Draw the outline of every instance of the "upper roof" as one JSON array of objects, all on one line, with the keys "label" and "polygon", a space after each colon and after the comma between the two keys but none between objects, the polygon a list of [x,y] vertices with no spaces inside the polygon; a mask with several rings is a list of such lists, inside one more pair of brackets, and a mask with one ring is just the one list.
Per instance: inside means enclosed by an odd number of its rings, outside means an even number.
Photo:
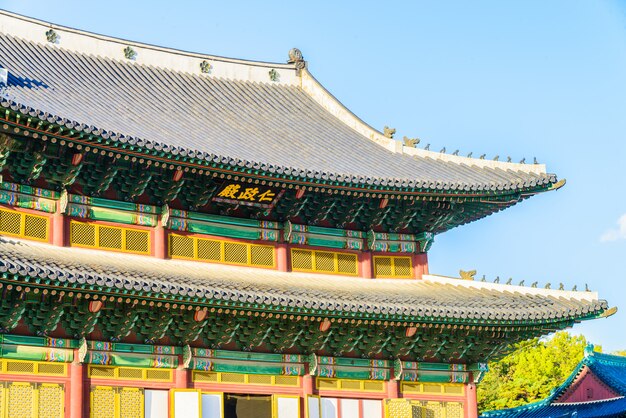
[{"label": "upper roof", "polygon": [[576,321],[599,317],[608,307],[606,301],[598,299],[597,293],[543,289],[454,279],[426,275],[423,280],[405,279],[379,280],[294,272],[288,272],[177,260],[163,260],[142,256],[66,247],[59,247],[0,237],[0,272],[30,278],[38,282],[48,282],[68,288],[97,288],[102,293],[119,293],[177,300],[185,300],[220,306],[239,306],[243,309],[260,309],[272,311],[369,319],[378,319],[483,325],[507,325],[555,324],[549,327],[562,328]]},{"label": "upper roof", "polygon": [[346,109],[311,76],[302,62],[279,64],[243,61],[179,51],[102,36],[63,27],[0,11],[0,66],[8,70],[7,84],[0,87],[0,105],[30,116],[64,125],[73,130],[107,138],[117,142],[142,148],[163,150],[166,154],[188,156],[211,161],[228,161],[241,166],[265,166],[271,171],[318,179],[346,180],[367,185],[394,184],[402,187],[468,191],[510,190],[515,191],[541,191],[549,188],[557,181],[555,175],[546,173],[545,166],[537,164],[519,164],[468,158],[407,147],[371,128]]},{"label": "upper roof", "polygon": [[[593,346],[589,345],[585,350],[585,356],[562,385],[554,389],[549,397],[540,401],[514,408],[487,412],[481,415],[485,418],[496,418],[573,417],[585,418],[612,417],[623,417],[626,413],[626,357],[604,354],[593,351]],[[586,402],[569,402],[562,399],[575,388],[587,372],[593,374],[610,392],[617,396],[611,398]]]}]

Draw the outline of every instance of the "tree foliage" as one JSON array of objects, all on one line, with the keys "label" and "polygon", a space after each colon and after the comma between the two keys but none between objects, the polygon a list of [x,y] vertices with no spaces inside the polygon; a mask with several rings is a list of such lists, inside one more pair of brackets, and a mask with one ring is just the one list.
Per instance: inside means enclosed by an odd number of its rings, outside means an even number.
[{"label": "tree foliage", "polygon": [[549,340],[535,339],[519,343],[514,347],[514,351],[499,361],[489,364],[490,370],[486,374],[483,380],[478,386],[478,401],[479,411],[485,411],[519,406],[542,399],[548,396],[551,390],[564,382],[583,357],[585,347],[587,343],[584,336],[573,336],[566,332],[558,332]]}]

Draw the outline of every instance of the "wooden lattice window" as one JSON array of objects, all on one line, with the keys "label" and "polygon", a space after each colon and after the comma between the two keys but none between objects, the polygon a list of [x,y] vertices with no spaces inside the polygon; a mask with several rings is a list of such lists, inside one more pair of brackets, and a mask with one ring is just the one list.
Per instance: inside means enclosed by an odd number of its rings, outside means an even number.
[{"label": "wooden lattice window", "polygon": [[374,272],[374,278],[412,278],[413,276],[412,258],[408,256],[373,256]]},{"label": "wooden lattice window", "polygon": [[270,268],[275,268],[275,248],[270,245],[263,245],[196,237],[176,234],[169,234],[169,254],[171,258],[188,259],[209,262],[241,265]]},{"label": "wooden lattice window", "polygon": [[60,384],[20,382],[0,382],[0,416],[6,418],[64,418],[64,386]]},{"label": "wooden lattice window", "polygon": [[50,218],[45,216],[35,215],[28,213],[15,211],[10,209],[0,208],[0,235],[7,235],[25,238],[40,241],[48,241],[50,224]]},{"label": "wooden lattice window", "polygon": [[121,387],[95,386],[91,391],[90,401],[91,411],[91,418],[135,418],[144,416],[144,389],[139,388]]},{"label": "wooden lattice window", "polygon": [[171,369],[142,368],[136,367],[103,366],[98,365],[90,365],[88,369],[88,375],[90,378],[109,379],[134,380],[157,381],[168,382],[172,381],[173,374]]},{"label": "wooden lattice window", "polygon": [[303,271],[333,274],[351,275],[355,276],[358,275],[358,259],[357,254],[326,251],[299,249],[291,249],[291,265],[293,271]]},{"label": "wooden lattice window", "polygon": [[65,376],[67,373],[67,367],[66,363],[45,362],[5,359],[0,359],[0,373],[15,374],[28,374],[52,376]]},{"label": "wooden lattice window", "polygon": [[275,386],[289,386],[296,387],[300,385],[298,376],[267,375],[219,372],[197,371],[192,372],[192,381],[197,382],[208,382],[228,384],[264,385]]},{"label": "wooden lattice window", "polygon": [[105,225],[83,222],[72,220],[70,223],[70,246],[94,248],[117,251],[141,254],[150,254],[150,231],[146,230]]}]

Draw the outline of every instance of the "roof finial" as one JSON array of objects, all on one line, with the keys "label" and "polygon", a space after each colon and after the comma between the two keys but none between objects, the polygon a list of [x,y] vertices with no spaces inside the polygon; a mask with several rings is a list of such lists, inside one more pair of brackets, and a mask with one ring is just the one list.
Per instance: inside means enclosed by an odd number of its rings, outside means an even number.
[{"label": "roof finial", "polygon": [[526,158],[522,158],[519,163],[521,164],[525,164]]},{"label": "roof finial", "polygon": [[533,157],[533,164],[538,164],[537,158],[535,157]]},{"label": "roof finial", "polygon": [[469,158],[471,158],[473,154],[473,152],[469,152],[467,156]]},{"label": "roof finial", "polygon": [[485,159],[486,155],[487,154],[482,154],[482,156],[481,154],[479,158],[481,159]]},{"label": "roof finial", "polygon": [[128,46],[123,50],[125,58],[126,58],[130,60],[135,60],[137,55],[137,52],[130,46]]},{"label": "roof finial", "polygon": [[59,37],[59,36],[56,31],[54,31],[51,27],[49,30],[45,32],[46,37],[47,41],[54,44],[58,43]]},{"label": "roof finial", "polygon": [[446,147],[444,146],[440,151],[440,153],[446,153]]},{"label": "roof finial", "polygon": [[293,48],[289,50],[288,57],[288,61],[286,61],[290,64],[294,64],[297,71],[299,72],[306,67],[306,62],[303,58],[302,52],[297,48]]},{"label": "roof finial", "polygon": [[419,138],[409,138],[406,136],[403,137],[403,142],[405,146],[410,147],[416,147],[417,144],[419,144],[420,140]]},{"label": "roof finial", "polygon": [[384,126],[383,135],[388,138],[393,138],[396,132],[396,130],[395,128],[391,128],[387,126]]},{"label": "roof finial", "polygon": [[459,155],[460,150],[459,149],[455,150],[452,154],[452,155],[457,156]]},{"label": "roof finial", "polygon": [[430,143],[429,143],[425,146],[424,150],[429,151],[430,149]]},{"label": "roof finial", "polygon": [[493,161],[498,161],[499,159],[499,155],[496,155],[493,159]]},{"label": "roof finial", "polygon": [[532,283],[531,286],[533,288],[537,288],[538,284],[538,282],[536,281]]},{"label": "roof finial", "polygon": [[593,353],[595,348],[593,344],[592,343],[588,343],[584,349],[584,356],[587,357],[591,356]]}]

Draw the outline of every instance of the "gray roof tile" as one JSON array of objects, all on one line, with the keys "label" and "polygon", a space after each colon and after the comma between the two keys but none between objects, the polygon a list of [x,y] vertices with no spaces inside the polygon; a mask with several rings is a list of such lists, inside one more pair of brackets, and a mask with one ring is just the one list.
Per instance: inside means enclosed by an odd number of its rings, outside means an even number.
[{"label": "gray roof tile", "polygon": [[180,72],[69,51],[58,47],[22,40],[7,34],[0,34],[0,66],[9,70],[8,86],[0,87],[0,102],[3,106],[76,129],[97,133],[103,137],[152,149],[168,151],[176,155],[185,155],[286,172],[293,172],[317,179],[346,178],[364,184],[393,184],[397,186],[451,190],[514,190],[545,185],[557,181],[553,174],[537,174],[521,171],[486,168],[391,152],[352,129],[322,107],[300,87],[287,85],[224,79]]},{"label": "gray roof tile", "polygon": [[115,291],[126,289],[153,293],[159,296],[176,295],[199,297],[205,301],[234,301],[267,305],[274,308],[299,307],[308,310],[332,310],[339,314],[352,312],[385,314],[410,320],[427,320],[458,319],[488,322],[494,324],[512,320],[530,322],[551,320],[576,320],[588,314],[601,314],[607,307],[606,301],[585,298],[563,297],[556,291],[547,291],[540,294],[516,290],[481,289],[465,286],[461,280],[456,284],[424,280],[376,280],[302,273],[286,273],[270,270],[177,260],[161,260],[150,257],[75,248],[65,248],[0,237],[0,271],[14,274],[58,281],[62,284],[94,284]]}]

